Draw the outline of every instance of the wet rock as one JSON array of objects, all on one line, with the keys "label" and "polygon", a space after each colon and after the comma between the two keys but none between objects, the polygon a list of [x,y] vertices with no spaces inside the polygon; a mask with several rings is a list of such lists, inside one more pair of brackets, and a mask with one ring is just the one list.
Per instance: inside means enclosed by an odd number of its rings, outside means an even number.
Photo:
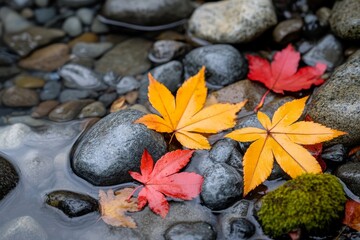
[{"label": "wet rock", "polygon": [[0,148],[3,149],[11,149],[18,148],[32,131],[31,132],[31,128],[24,124],[20,123],[16,124],[15,124],[0,128]]},{"label": "wet rock", "polygon": [[27,75],[23,74],[25,75],[20,75],[18,76],[14,79],[15,83],[16,86],[22,88],[40,88],[44,86],[45,82],[45,80],[40,78],[29,75]]},{"label": "wet rock", "polygon": [[[165,85],[171,92],[175,92],[182,81],[183,67],[182,63],[178,61],[171,61],[171,62],[161,65],[151,70],[150,72],[155,79]],[[148,99],[148,92],[149,80],[147,74],[146,74],[141,81],[140,86],[141,84],[139,91],[139,96],[141,101],[144,102]]]},{"label": "wet rock", "polygon": [[160,25],[169,23],[183,19],[188,17],[191,13],[193,9],[193,6],[190,0],[141,0],[136,2],[136,3],[125,0],[107,0],[103,7],[103,15],[110,19],[117,20],[123,22],[140,25]]},{"label": "wet rock", "polygon": [[44,85],[43,89],[40,94],[40,99],[43,101],[47,100],[51,100],[56,99],[59,95],[61,91],[61,83],[57,81],[49,81]]},{"label": "wet rock", "polygon": [[47,8],[39,8],[34,10],[35,18],[38,23],[42,25],[47,23],[49,21],[56,17],[56,11],[55,7],[49,7]]},{"label": "wet rock", "polygon": [[110,106],[112,102],[114,102],[117,97],[117,93],[115,92],[111,92],[109,93],[105,93],[101,95],[98,99],[98,101],[102,102],[106,108],[107,107]]},{"label": "wet rock", "polygon": [[[14,64],[14,63],[18,61],[19,57],[15,54],[9,51],[10,50],[6,47],[0,47],[0,66],[10,66]],[[0,37],[2,37],[1,33],[1,29],[0,32]],[[1,27],[1,23],[0,25]]]},{"label": "wet rock", "polygon": [[19,62],[19,66],[27,69],[44,71],[48,72],[53,71],[65,64],[69,59],[69,47],[65,44],[58,43],[39,49],[34,52],[28,57],[23,59]]},{"label": "wet rock", "polygon": [[168,229],[165,234],[165,239],[168,240],[181,240],[185,239],[190,240],[215,240],[216,238],[216,233],[213,229],[211,225],[205,222],[197,222],[193,223],[180,223],[176,224]]},{"label": "wet rock", "polygon": [[80,8],[82,9],[78,9],[76,13],[77,16],[83,24],[88,25],[90,25],[92,22],[94,18],[94,14],[95,14],[93,10],[89,8]]},{"label": "wet rock", "polygon": [[245,78],[247,73],[247,64],[245,59],[235,48],[230,45],[219,44],[217,45],[213,45],[197,48],[193,50],[185,56],[183,61],[185,70],[185,77],[186,79],[196,74],[200,70],[202,66],[206,66],[206,82],[215,88],[218,88],[222,86],[228,85],[234,82]]},{"label": "wet rock", "polygon": [[81,22],[79,18],[75,16],[73,16],[68,18],[63,22],[62,28],[69,36],[74,37],[80,35],[82,32],[82,26]]},{"label": "wet rock", "polygon": [[344,146],[343,144],[337,144],[330,147],[323,149],[323,150],[321,154],[321,158],[330,162],[339,164],[344,162],[346,158],[347,150]]},{"label": "wet rock", "polygon": [[87,68],[80,65],[74,64],[65,64],[58,72],[58,73],[65,81],[65,85],[68,87],[81,89],[98,90],[102,90],[106,88],[105,84],[101,82],[101,77],[90,69]]},{"label": "wet rock", "polygon": [[98,58],[111,48],[112,48],[113,44],[109,42],[95,43],[84,43],[80,42],[80,43],[75,44],[73,48],[72,49],[72,53],[79,57],[92,58]]},{"label": "wet rock", "polygon": [[303,25],[303,21],[300,19],[290,19],[281,22],[276,26],[273,32],[273,38],[275,42],[280,43],[286,44],[295,40],[300,37],[300,35]]},{"label": "wet rock", "polygon": [[19,180],[19,178],[18,174],[15,169],[10,162],[9,162],[4,158],[0,155],[0,200],[4,198],[11,190],[15,188]]},{"label": "wet rock", "polygon": [[152,62],[159,63],[165,63],[182,56],[186,54],[190,49],[191,48],[188,44],[181,42],[173,40],[160,40],[155,42],[149,54],[149,58]]},{"label": "wet rock", "polygon": [[360,2],[357,0],[346,0],[342,1],[337,1],[333,7],[332,12],[330,19],[330,25],[333,32],[338,36],[344,39],[353,40],[359,40],[360,38],[359,10],[360,6]]},{"label": "wet rock", "polygon": [[142,73],[146,71],[150,68],[150,63],[147,58],[148,52],[151,46],[151,42],[140,38],[133,38],[118,44],[98,60],[95,65],[95,70],[101,73],[105,73],[109,71],[112,71],[117,74],[122,76],[127,75],[133,75]]},{"label": "wet rock", "polygon": [[5,106],[14,107],[29,107],[37,105],[39,102],[39,98],[37,93],[33,90],[22,88],[16,87],[12,87],[5,90],[2,96],[2,102]]},{"label": "wet rock", "polygon": [[60,93],[59,100],[62,103],[74,100],[76,100],[88,98],[92,98],[97,96],[97,93],[93,91],[87,90],[68,89],[65,89]]},{"label": "wet rock", "polygon": [[213,160],[215,162],[221,163],[225,163],[235,168],[238,172],[242,173],[242,156],[238,149],[238,143],[232,139],[226,138],[218,141],[214,144],[209,152],[209,158]]},{"label": "wet rock", "polygon": [[316,15],[309,13],[310,14],[306,14],[303,19],[304,20],[303,35],[311,39],[316,39],[320,37],[325,33],[326,29],[320,23]]},{"label": "wet rock", "polygon": [[243,180],[239,173],[232,167],[225,164],[215,164],[215,165],[207,169],[204,174],[204,181],[202,186],[201,197],[205,205],[211,209],[220,210],[225,208],[231,205],[235,201],[242,196]]},{"label": "wet rock", "polygon": [[93,100],[86,99],[84,100],[75,100],[64,103],[58,106],[53,110],[51,111],[49,115],[49,119],[53,121],[60,122],[69,121],[75,119],[84,107],[93,102]]},{"label": "wet rock", "polygon": [[21,70],[15,66],[7,66],[3,67],[0,67],[0,81],[7,80],[12,77],[21,72]]},{"label": "wet rock", "polygon": [[153,158],[157,159],[165,153],[166,149],[166,143],[161,135],[147,128],[141,124],[133,124],[134,121],[144,114],[135,110],[123,110],[108,115],[95,124],[78,142],[74,147],[74,153],[72,157],[72,164],[74,172],[81,177],[93,184],[98,186],[111,185],[127,182],[132,179],[128,173],[129,170],[134,171],[139,171],[140,161],[144,149],[148,149]]},{"label": "wet rock", "polygon": [[47,240],[48,238],[47,234],[40,224],[34,219],[32,217],[28,216],[22,216],[17,218],[16,218],[4,224],[4,225],[0,227],[1,237],[2,240],[13,240],[17,239],[36,240]]},{"label": "wet rock", "polygon": [[42,102],[35,108],[31,114],[32,117],[37,118],[41,118],[47,116],[59,103],[58,101],[54,100],[47,100]]},{"label": "wet rock", "polygon": [[352,192],[353,193],[359,197],[360,197],[360,165],[359,161],[354,163],[350,162],[340,166],[336,171],[335,175],[342,180],[345,184]]},{"label": "wet rock", "polygon": [[360,56],[338,67],[329,79],[313,94],[313,98],[308,107],[307,113],[311,116],[314,121],[331,128],[347,132],[348,134],[331,140],[328,144],[331,145],[341,143],[347,146],[356,146],[360,141],[360,125],[357,123],[360,118]]},{"label": "wet rock", "polygon": [[106,113],[106,109],[103,103],[101,102],[97,101],[88,105],[81,110],[81,112],[78,117],[80,118],[95,117],[103,117]]},{"label": "wet rock", "polygon": [[[189,202],[170,202],[170,211],[166,217],[166,221],[162,221],[160,216],[156,215],[146,206],[143,210],[132,215],[138,225],[137,231],[144,235],[142,239],[156,239],[163,240],[167,239],[165,235],[167,230],[175,225],[180,223],[188,225],[198,222],[202,223],[203,227],[205,223],[213,228],[214,230],[217,223],[216,218],[209,209],[200,205]],[[181,239],[187,239],[186,237]],[[207,231],[209,233],[211,232]]]},{"label": "wet rock", "polygon": [[140,86],[140,81],[131,76],[125,76],[123,79],[122,77],[120,81],[116,86],[116,90],[119,95],[122,95],[131,91],[138,89]]},{"label": "wet rock", "polygon": [[223,1],[212,3],[205,3],[195,10],[189,22],[189,31],[196,37],[216,43],[242,43],[251,41],[263,33],[263,32],[277,23],[276,15],[271,0],[257,0],[253,1],[241,0],[231,0],[229,1]]},{"label": "wet rock", "polygon": [[4,25],[5,34],[6,33],[13,33],[22,31],[31,26],[31,23],[24,18],[15,11],[8,7],[3,7],[1,8],[0,9],[0,19]]},{"label": "wet rock", "polygon": [[61,30],[34,26],[32,26],[22,31],[13,33],[9,33],[5,34],[4,38],[4,42],[14,51],[21,56],[25,56],[29,54],[33,50],[46,45],[51,42],[64,36],[65,36],[65,32]]},{"label": "wet rock", "polygon": [[59,191],[54,191],[48,194],[47,193],[46,203],[50,206],[57,208],[60,210],[70,218],[82,216],[92,212],[97,211],[98,207],[98,204],[96,200],[89,196],[69,191],[63,190],[57,190]]},{"label": "wet rock", "polygon": [[246,200],[241,200],[235,204],[230,208],[226,210],[227,211],[219,215],[220,230],[223,238],[227,240],[238,239],[247,239],[253,236],[255,232],[255,226],[248,218],[249,214],[251,217],[252,213],[253,205],[250,201]]},{"label": "wet rock", "polygon": [[308,52],[302,57],[303,60],[306,64],[314,66],[317,62],[321,62],[326,64],[328,68],[328,70],[331,70],[338,66],[343,60],[343,49],[342,45],[333,35],[329,34],[323,38]]},{"label": "wet rock", "polygon": [[98,0],[57,0],[57,4],[61,6],[77,8],[85,6],[88,6],[93,4],[99,2]]}]

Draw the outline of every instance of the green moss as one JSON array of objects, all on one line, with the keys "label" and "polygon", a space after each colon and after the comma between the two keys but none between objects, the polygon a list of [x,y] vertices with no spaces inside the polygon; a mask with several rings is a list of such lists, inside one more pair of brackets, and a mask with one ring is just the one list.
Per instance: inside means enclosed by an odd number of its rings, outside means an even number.
[{"label": "green moss", "polygon": [[276,237],[289,232],[294,229],[299,228],[305,229],[308,232],[314,232],[329,228],[331,225],[340,220],[343,214],[346,198],[341,184],[336,177],[330,174],[303,174],[295,179],[288,181],[282,186],[263,197],[261,209],[259,210],[258,215],[264,231],[267,234]]}]

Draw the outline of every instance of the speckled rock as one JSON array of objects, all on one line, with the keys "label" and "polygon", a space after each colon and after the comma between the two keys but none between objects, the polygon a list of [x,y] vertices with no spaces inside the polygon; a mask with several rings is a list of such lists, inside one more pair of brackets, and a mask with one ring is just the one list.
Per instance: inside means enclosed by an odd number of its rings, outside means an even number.
[{"label": "speckled rock", "polygon": [[29,107],[37,105],[39,102],[39,98],[37,93],[33,90],[22,88],[16,87],[12,87],[5,90],[2,96],[2,102],[5,106],[14,107]]},{"label": "speckled rock", "polygon": [[216,43],[242,43],[251,41],[263,33],[263,32],[277,23],[276,15],[271,0],[255,0],[251,1],[245,0],[230,0],[228,1],[221,1],[213,3],[205,3],[195,10],[189,22],[189,31],[196,37]]},{"label": "speckled rock", "polygon": [[11,163],[1,156],[0,157],[0,200],[4,198],[11,190],[15,188],[19,180],[19,178],[18,174],[15,169]]},{"label": "speckled rock", "polygon": [[342,180],[345,184],[353,193],[359,197],[360,197],[360,163],[358,162],[350,162],[340,166],[336,171],[335,175]]},{"label": "speckled rock", "polygon": [[93,184],[98,186],[113,185],[127,182],[132,179],[127,171],[139,171],[140,161],[144,148],[148,149],[153,158],[157,159],[165,153],[166,149],[166,143],[161,135],[149,129],[145,126],[141,124],[134,124],[133,122],[144,114],[135,110],[123,110],[108,115],[96,123],[78,142],[74,147],[74,152],[72,158],[72,164],[74,172],[81,177]]},{"label": "speckled rock", "polygon": [[230,45],[220,44],[216,44],[218,45],[213,45],[197,48],[188,53],[183,60],[185,72],[185,79],[196,74],[200,70],[202,66],[206,66],[206,82],[213,88],[219,88],[223,86],[228,85],[236,81],[243,80],[246,76],[248,67],[245,59],[242,54],[238,52],[235,48]]},{"label": "speckled rock", "polygon": [[204,181],[202,187],[201,193],[201,197],[205,205],[211,209],[215,210],[219,210],[224,209],[229,206],[242,196],[243,180],[240,174],[232,167],[226,164],[220,163],[219,164],[215,164],[207,169],[204,174]]},{"label": "speckled rock", "polygon": [[134,24],[143,25],[158,25],[165,24],[180,20],[188,17],[191,13],[193,9],[193,6],[190,0],[139,0],[135,2],[130,2],[126,0],[107,0],[103,7],[103,13],[106,17],[123,22]]},{"label": "speckled rock", "polygon": [[146,71],[151,67],[150,62],[147,58],[148,52],[151,46],[151,42],[144,39],[138,38],[133,38],[120,43],[113,48],[98,60],[95,65],[95,70],[101,73],[105,73],[109,71],[112,71],[117,74],[122,76],[127,75],[133,75],[142,73]]},{"label": "speckled rock", "polygon": [[13,33],[9,33],[5,34],[4,38],[4,42],[14,51],[21,56],[25,56],[35,49],[44,46],[53,41],[64,36],[65,36],[65,32],[61,30],[34,26],[31,26],[22,31]]},{"label": "speckled rock", "polygon": [[53,121],[60,122],[69,121],[75,119],[84,107],[93,102],[95,100],[84,99],[86,100],[75,100],[64,103],[58,106],[53,110],[51,111],[49,115],[49,119]]},{"label": "speckled rock", "polygon": [[359,13],[360,5],[360,0],[344,0],[342,1],[337,1],[332,9],[332,13],[330,19],[330,25],[333,32],[338,36],[345,39],[352,40],[360,40],[360,17]]},{"label": "speckled rock", "polygon": [[95,117],[103,117],[106,113],[106,109],[103,103],[99,101],[96,101],[84,107],[81,111],[78,117],[80,118]]},{"label": "speckled rock", "polygon": [[165,234],[165,239],[168,240],[181,240],[185,239],[188,240],[215,240],[216,238],[216,233],[210,224],[209,224],[205,222],[196,222],[192,223],[179,223],[174,225],[167,230]]},{"label": "speckled rock", "polygon": [[40,49],[35,51],[28,57],[23,59],[19,62],[19,66],[27,69],[45,71],[49,71],[47,72],[53,71],[65,64],[69,59],[69,47],[65,44],[60,43],[56,43]]},{"label": "speckled rock", "polygon": [[96,58],[100,57],[102,55],[111,48],[112,48],[113,44],[109,42],[95,43],[84,43],[80,42],[80,43],[75,44],[72,49],[72,53],[79,57],[83,57]]},{"label": "speckled rock", "polygon": [[[165,64],[159,66],[151,70],[150,72],[156,80],[160,82],[166,86],[171,92],[175,92],[180,84],[181,84],[183,76],[183,66],[181,62],[177,61],[172,61]],[[142,102],[145,102],[148,98],[148,92],[149,80],[147,74],[146,74],[141,81],[140,86],[139,93],[139,97]]]},{"label": "speckled rock", "polygon": [[338,67],[329,80],[326,81],[313,96],[312,101],[308,107],[307,113],[311,116],[314,121],[331,128],[341,130],[347,132],[348,134],[334,139],[328,144],[336,144],[341,143],[347,146],[354,146],[359,144],[360,140],[360,126],[357,121],[360,119],[360,57],[357,57]]},{"label": "speckled rock", "polygon": [[59,191],[54,191],[48,194],[46,198],[46,203],[50,206],[54,207],[60,210],[70,218],[82,216],[95,211],[98,209],[98,201],[93,198],[87,195],[85,195],[74,192],[63,190],[57,190]]},{"label": "speckled rock", "polygon": [[324,37],[308,52],[302,57],[303,61],[308,65],[314,66],[317,62],[321,62],[326,64],[328,69],[328,70],[332,70],[340,64],[341,64],[344,58],[343,55],[343,48],[341,42],[334,37],[333,35],[329,34]]},{"label": "speckled rock", "polygon": [[47,234],[43,228],[36,220],[29,216],[22,216],[14,219],[6,223],[0,227],[1,236],[1,240],[13,240],[17,239],[36,240],[47,240],[48,238]]}]

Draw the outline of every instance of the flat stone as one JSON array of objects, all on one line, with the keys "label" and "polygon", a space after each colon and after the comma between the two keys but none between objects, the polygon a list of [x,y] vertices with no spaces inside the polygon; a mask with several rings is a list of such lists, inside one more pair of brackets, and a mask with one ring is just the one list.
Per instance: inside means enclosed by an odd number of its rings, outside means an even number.
[{"label": "flat stone", "polygon": [[41,118],[47,116],[59,103],[58,101],[54,100],[49,100],[42,102],[32,111],[31,116],[35,118]]},{"label": "flat stone", "polygon": [[34,52],[28,57],[23,59],[19,62],[19,66],[26,69],[36,70],[49,72],[53,71],[57,69],[66,63],[69,59],[69,47],[65,44],[57,43],[40,49]]},{"label": "flat stone", "polygon": [[118,94],[121,95],[123,95],[131,91],[138,89],[140,86],[140,81],[134,78],[135,77],[127,76],[123,77],[125,78],[121,78],[120,82],[116,85],[116,89]]},{"label": "flat stone", "polygon": [[62,103],[74,100],[84,99],[86,98],[90,98],[93,96],[97,95],[97,93],[93,91],[87,90],[69,89],[65,89],[60,93],[59,100]]},{"label": "flat stone", "polygon": [[31,240],[47,240],[48,238],[47,234],[40,224],[34,219],[32,217],[28,216],[22,216],[14,219],[6,223],[0,227],[1,236],[1,240],[18,240],[22,239]]},{"label": "flat stone", "polygon": [[5,34],[4,38],[4,42],[14,51],[21,56],[26,56],[32,51],[38,48],[46,45],[51,42],[64,36],[65,36],[65,32],[61,30],[34,26],[31,26],[22,31],[13,33],[9,33]]},{"label": "flat stone", "polygon": [[160,25],[169,23],[177,21],[188,17],[191,13],[193,9],[193,6],[190,0],[139,0],[136,2],[130,2],[126,0],[107,0],[103,7],[103,15],[111,19],[133,24],[144,25]]},{"label": "flat stone", "polygon": [[111,71],[117,74],[122,76],[129,75],[133,75],[142,73],[146,71],[150,68],[151,64],[149,60],[147,59],[148,51],[150,48],[152,43],[144,39],[138,38],[133,38],[118,44],[104,55],[96,62],[95,66],[95,70],[101,73],[105,73]]},{"label": "flat stone", "polygon": [[2,200],[11,190],[15,188],[19,180],[19,176],[13,165],[11,163],[1,156],[0,157],[0,200]]},{"label": "flat stone", "polygon": [[22,31],[32,25],[32,24],[23,17],[17,13],[17,12],[8,7],[3,7],[1,8],[0,9],[0,19],[4,25],[5,33],[13,33]]},{"label": "flat stone", "polygon": [[0,82],[4,80],[7,80],[19,73],[22,71],[17,67],[15,66],[3,66],[5,67],[0,67]]},{"label": "flat stone", "polygon": [[106,52],[113,47],[113,44],[109,42],[93,43],[85,43],[82,42],[75,44],[72,49],[72,53],[79,57],[92,58],[97,58],[101,56]]},{"label": "flat stone", "polygon": [[37,105],[39,102],[39,97],[36,91],[28,89],[16,87],[12,87],[5,90],[2,96],[2,102],[5,106],[12,107],[31,107]]},{"label": "flat stone", "polygon": [[346,146],[355,146],[359,144],[360,140],[360,125],[357,123],[360,118],[360,57],[357,57],[338,67],[332,75],[314,94],[311,102],[308,107],[307,113],[312,117],[313,121],[331,128],[347,132],[347,134],[330,141],[327,143],[331,145],[338,144],[343,144]]},{"label": "flat stone", "polygon": [[49,81],[44,85],[43,89],[40,94],[40,98],[42,101],[47,100],[51,100],[55,99],[59,96],[61,89],[62,86],[60,82],[56,81]]},{"label": "flat stone", "polygon": [[82,42],[85,43],[94,43],[99,41],[99,37],[95,34],[90,32],[86,32],[88,33],[84,33],[70,41],[68,44],[69,47],[71,48],[78,43]]},{"label": "flat stone", "polygon": [[49,206],[51,206],[60,210],[69,217],[71,218],[75,217],[79,217],[98,210],[98,201],[93,198],[87,195],[82,194],[74,192],[63,190],[57,190],[59,191],[54,191],[48,194],[47,193],[46,202]]},{"label": "flat stone", "polygon": [[360,13],[359,15],[360,1],[358,0],[344,0],[342,1],[336,1],[333,7],[332,12],[330,18],[330,22],[331,30],[338,36],[344,39],[353,40],[360,40]]},{"label": "flat stone", "polygon": [[251,41],[260,35],[269,28],[273,26],[277,23],[277,20],[272,1],[268,0],[255,0],[251,1],[245,0],[230,0],[228,1],[223,1],[207,3],[203,4],[195,10],[189,21],[189,31],[196,37],[215,43],[242,43]]},{"label": "flat stone", "polygon": [[53,121],[60,122],[69,121],[75,119],[84,107],[93,102],[95,100],[91,100],[88,99],[84,100],[75,100],[64,103],[58,106],[53,110],[51,111],[49,115],[49,119]]},{"label": "flat stone", "polygon": [[118,184],[128,182],[132,179],[127,171],[139,171],[140,161],[144,149],[147,149],[153,157],[156,160],[166,152],[166,144],[162,136],[143,125],[132,123],[145,114],[135,110],[122,110],[108,115],[93,125],[91,129],[83,135],[75,145],[72,157],[72,165],[75,173],[89,182],[97,186],[105,186]]},{"label": "flat stone", "polygon": [[44,86],[45,84],[45,80],[41,78],[36,77],[29,75],[19,75],[14,79],[15,83],[16,86],[22,88],[40,88]]},{"label": "flat stone", "polygon": [[95,117],[103,117],[106,113],[106,109],[103,103],[99,101],[96,101],[84,107],[81,111],[78,117],[80,118]]},{"label": "flat stone", "polygon": [[246,76],[248,69],[247,63],[243,55],[230,45],[224,44],[216,44],[218,45],[213,45],[197,48],[188,53],[183,60],[185,72],[185,77],[186,79],[196,74],[200,70],[202,66],[206,67],[205,79],[210,88],[220,88],[223,86],[228,85],[237,81],[244,79]]}]

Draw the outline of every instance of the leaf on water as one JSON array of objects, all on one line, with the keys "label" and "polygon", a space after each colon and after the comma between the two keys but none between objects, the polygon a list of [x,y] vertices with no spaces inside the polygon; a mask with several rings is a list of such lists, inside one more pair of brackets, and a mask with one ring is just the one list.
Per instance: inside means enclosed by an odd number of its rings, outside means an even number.
[{"label": "leaf on water", "polygon": [[236,113],[245,105],[246,101],[236,104],[216,104],[203,108],[205,104],[207,93],[207,89],[205,83],[205,68],[203,67],[196,75],[185,81],[178,91],[175,98],[167,88],[162,84],[158,82],[149,73],[149,89],[148,94],[151,105],[158,111],[161,116],[154,114],[148,114],[137,120],[136,123],[141,123],[145,125],[149,128],[159,132],[174,133],[177,140],[185,147],[193,149],[209,149],[210,145],[207,139],[203,134],[210,134],[219,132],[226,129],[234,127],[236,118]]},{"label": "leaf on water", "polygon": [[294,92],[309,88],[313,85],[321,85],[324,81],[320,76],[326,71],[326,64],[318,63],[313,67],[309,66],[304,67],[297,70],[300,58],[300,53],[296,52],[292,46],[289,45],[281,51],[276,53],[273,60],[270,64],[267,60],[257,56],[248,55],[246,56],[249,63],[249,68],[248,79],[262,83],[269,89],[263,96],[255,111],[258,111],[263,105],[266,95],[271,91],[278,93],[284,94],[284,91],[289,91]]},{"label": "leaf on water", "polygon": [[151,210],[165,219],[170,207],[165,197],[166,196],[179,199],[190,200],[196,197],[200,194],[201,188],[203,181],[203,177],[198,174],[190,172],[185,172],[177,173],[187,165],[194,151],[192,150],[178,150],[169,152],[159,159],[155,164],[150,154],[145,150],[142,157],[140,169],[142,173],[133,172],[129,172],[134,179],[144,184],[144,186],[138,194],[138,206],[140,210],[148,203]]},{"label": "leaf on water", "polygon": [[138,211],[138,203],[136,198],[132,198],[128,200],[129,196],[133,193],[134,188],[125,188],[118,191],[114,195],[114,191],[110,189],[106,193],[102,190],[99,191],[99,200],[101,212],[101,217],[105,223],[113,226],[120,227],[136,228],[136,224],[130,216],[126,216],[126,212],[134,212]]},{"label": "leaf on water", "polygon": [[270,174],[273,167],[274,157],[282,169],[293,178],[305,173],[321,173],[321,167],[315,158],[302,145],[310,145],[330,140],[346,133],[340,131],[334,130],[317,123],[304,121],[296,122],[300,117],[304,109],[307,97],[283,104],[274,114],[272,120],[265,114],[259,111],[257,115],[259,121],[263,127],[263,129],[251,127],[244,128],[236,130],[226,135],[226,137],[242,142],[254,141],[247,150],[243,158],[244,172],[244,195],[246,195],[257,186],[266,180]]}]

